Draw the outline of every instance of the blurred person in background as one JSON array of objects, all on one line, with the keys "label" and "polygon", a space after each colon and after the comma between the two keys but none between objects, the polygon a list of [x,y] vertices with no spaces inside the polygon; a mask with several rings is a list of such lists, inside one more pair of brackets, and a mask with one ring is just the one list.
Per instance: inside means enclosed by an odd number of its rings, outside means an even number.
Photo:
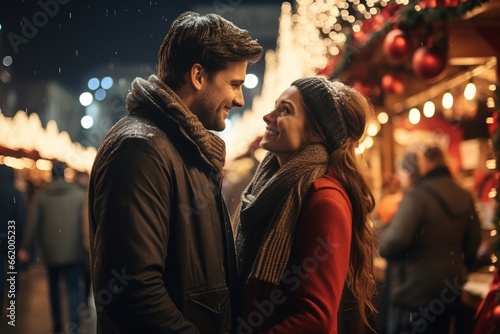
[{"label": "blurred person in background", "polygon": [[236,221],[236,243],[244,308],[238,320],[238,333],[338,333],[346,315],[339,309],[345,284],[357,299],[359,316],[351,326],[370,325],[369,316],[375,312],[371,299],[375,289],[373,266],[375,239],[369,215],[376,204],[354,150],[364,134],[368,114],[372,112],[372,106],[361,93],[338,81],[332,82],[324,78],[311,77],[296,80],[277,99],[274,109],[263,118],[267,126],[260,146],[269,151],[259,165],[254,177],[243,193]]},{"label": "blurred person in background", "polygon": [[380,254],[388,260],[389,304],[387,333],[448,333],[453,316],[460,307],[461,291],[464,280],[464,272],[471,269],[476,259],[476,255],[481,239],[479,220],[471,194],[457,184],[446,165],[444,153],[439,147],[432,146],[419,151],[417,155],[417,162],[421,177],[419,181],[406,192],[396,214],[380,232]]},{"label": "blurred person in background", "polygon": [[[403,155],[398,164],[396,172],[394,177],[396,186],[392,192],[383,196],[379,202],[377,207],[378,221],[378,228],[382,228],[390,223],[397,211],[405,193],[413,186],[417,183],[420,178],[420,172],[418,166],[416,151],[410,151]],[[390,287],[390,275],[388,275],[391,271],[388,267],[386,260],[378,256],[375,261],[375,265],[377,276],[379,292],[378,306],[379,312],[378,330],[380,334],[386,333],[387,328],[388,300],[388,287]]]},{"label": "blurred person in background", "polygon": [[[54,161],[52,169],[52,181],[45,186],[34,198],[30,211],[24,237],[23,246],[19,253],[19,259],[26,262],[30,256],[29,251],[37,238],[39,243],[43,262],[47,270],[52,321],[55,333],[80,333],[80,312],[83,299],[83,267],[85,252],[82,240],[83,221],[82,212],[85,200],[85,192],[76,184],[66,182],[64,178],[65,164]],[[62,305],[67,305],[67,314],[70,319],[64,320]],[[65,292],[61,294],[62,286],[66,288]],[[65,280],[63,285],[61,281],[62,276]],[[64,303],[62,298],[67,299]]]},{"label": "blurred person in background", "polygon": [[86,172],[77,172],[76,175],[75,183],[81,187],[86,194],[82,212],[82,218],[83,222],[82,231],[82,243],[84,247],[85,252],[84,261],[84,299],[83,301],[85,305],[89,305],[89,299],[92,293],[91,288],[90,260],[90,248],[89,231],[88,208],[88,195],[87,197],[88,190],[89,174]]},{"label": "blurred person in background", "polygon": [[[18,277],[20,270],[17,260],[17,252],[22,242],[23,230],[25,226],[26,214],[26,205],[24,195],[14,186],[15,176],[15,172],[13,168],[2,164],[0,167],[0,300],[1,314],[4,314],[7,307],[4,307],[3,301],[9,289],[10,283],[6,280],[11,277],[6,275],[7,272],[18,272],[15,276],[15,280],[16,293],[19,293],[19,282]],[[13,263],[14,267],[9,267]]]},{"label": "blurred person in background", "polygon": [[[231,108],[244,106],[242,87],[248,64],[257,61],[264,50],[249,33],[216,14],[202,15],[186,11],[172,22],[158,53],[158,73],[146,79],[136,78],[126,99],[127,115],[114,125],[99,148],[90,176],[89,195],[90,243],[92,281],[98,317],[98,333],[232,333],[237,304],[234,294],[237,274],[233,238],[229,216],[221,193],[223,168],[225,163],[225,142],[211,131],[222,131]],[[110,291],[110,298],[104,298],[100,291]]]},{"label": "blurred person in background", "polygon": [[398,166],[395,178],[397,186],[395,186],[393,192],[390,193],[383,196],[380,201],[377,208],[377,212],[379,219],[379,224],[384,227],[394,216],[403,198],[405,192],[415,184],[416,184],[420,177],[417,161],[417,152],[407,152],[401,159]]}]

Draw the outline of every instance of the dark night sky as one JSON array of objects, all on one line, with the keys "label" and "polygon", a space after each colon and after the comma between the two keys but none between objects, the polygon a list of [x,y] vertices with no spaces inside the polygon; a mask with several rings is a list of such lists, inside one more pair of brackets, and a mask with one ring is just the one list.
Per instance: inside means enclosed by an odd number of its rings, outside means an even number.
[{"label": "dark night sky", "polygon": [[[162,1],[72,0],[53,0],[25,1],[15,0],[4,6],[0,12],[1,35],[0,44],[0,59],[12,55],[13,63],[8,69],[13,77],[27,79],[55,79],[71,89],[78,90],[82,84],[82,77],[86,70],[111,63],[118,64],[150,64],[156,67],[156,54],[165,34],[174,18],[185,10],[191,10],[196,5],[203,5],[231,20],[232,9],[242,5],[266,4],[273,3],[279,6],[281,1],[222,0],[196,1],[192,0],[170,1]],[[0,63],[0,73],[5,66]]]}]

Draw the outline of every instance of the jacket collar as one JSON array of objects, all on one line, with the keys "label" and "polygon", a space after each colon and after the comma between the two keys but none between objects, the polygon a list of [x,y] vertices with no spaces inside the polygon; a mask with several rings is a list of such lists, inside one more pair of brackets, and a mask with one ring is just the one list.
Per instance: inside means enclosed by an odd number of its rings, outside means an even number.
[{"label": "jacket collar", "polygon": [[451,177],[451,174],[449,170],[446,166],[441,166],[433,169],[423,176],[421,180],[433,179],[433,178],[445,176],[447,177]]}]

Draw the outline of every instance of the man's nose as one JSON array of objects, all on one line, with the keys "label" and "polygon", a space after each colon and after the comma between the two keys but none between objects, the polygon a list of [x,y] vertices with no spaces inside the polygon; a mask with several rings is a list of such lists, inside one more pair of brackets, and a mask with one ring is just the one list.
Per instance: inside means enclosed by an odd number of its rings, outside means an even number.
[{"label": "man's nose", "polygon": [[242,88],[240,87],[235,95],[235,97],[233,101],[233,105],[237,107],[243,107],[244,105],[244,99],[243,95]]}]

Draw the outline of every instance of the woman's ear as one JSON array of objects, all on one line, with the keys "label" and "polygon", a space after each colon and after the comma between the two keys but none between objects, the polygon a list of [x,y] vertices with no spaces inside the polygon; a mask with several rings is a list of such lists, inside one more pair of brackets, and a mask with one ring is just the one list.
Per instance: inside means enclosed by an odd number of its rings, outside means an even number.
[{"label": "woman's ear", "polygon": [[310,139],[308,140],[312,143],[316,143],[314,144],[321,143],[322,143],[322,140],[320,136],[311,132]]},{"label": "woman's ear", "polygon": [[197,90],[201,90],[205,80],[205,72],[203,66],[197,63],[192,66],[190,71],[189,74],[189,83]]},{"label": "woman's ear", "polygon": [[320,135],[319,135],[313,130],[309,127],[306,127],[305,131],[304,132],[304,138],[307,142],[311,144],[315,144],[322,143],[323,141]]}]

